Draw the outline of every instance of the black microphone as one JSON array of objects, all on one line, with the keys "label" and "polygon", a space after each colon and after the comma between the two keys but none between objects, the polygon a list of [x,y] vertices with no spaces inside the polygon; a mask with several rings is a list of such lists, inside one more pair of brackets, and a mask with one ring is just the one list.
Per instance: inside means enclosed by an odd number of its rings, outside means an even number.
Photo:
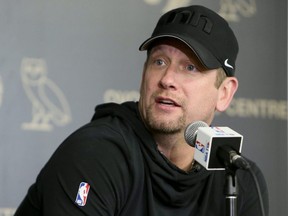
[{"label": "black microphone", "polygon": [[186,129],[184,134],[186,142],[191,146],[195,148],[194,159],[208,170],[223,170],[227,168],[227,166],[234,166],[235,168],[246,169],[250,168],[248,161],[241,156],[241,152],[243,136],[238,133],[227,127],[209,127],[205,122],[201,121],[197,121],[188,125]]}]

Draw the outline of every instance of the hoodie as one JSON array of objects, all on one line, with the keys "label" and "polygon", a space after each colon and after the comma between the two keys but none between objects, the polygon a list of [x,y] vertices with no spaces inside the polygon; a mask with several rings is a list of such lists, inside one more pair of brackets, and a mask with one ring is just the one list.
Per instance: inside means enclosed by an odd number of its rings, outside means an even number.
[{"label": "hoodie", "polygon": [[[224,216],[227,209],[224,187],[226,178],[225,171],[209,171],[197,164],[190,172],[185,172],[174,165],[159,151],[153,138],[142,122],[136,102],[127,102],[122,104],[109,103],[97,106],[91,122],[77,130],[64,141],[55,152],[39,174],[35,182],[30,188],[27,195],[18,209],[15,215],[80,215],[97,215],[106,216],[111,215],[128,216],[173,216],[177,215],[186,216]],[[261,216],[259,199],[253,178],[249,172],[242,170],[238,170],[236,176],[238,183],[238,193],[236,210],[239,216]],[[261,171],[254,163],[250,162],[253,172],[257,178],[263,199],[266,212],[268,212],[268,194],[266,184]]]}]

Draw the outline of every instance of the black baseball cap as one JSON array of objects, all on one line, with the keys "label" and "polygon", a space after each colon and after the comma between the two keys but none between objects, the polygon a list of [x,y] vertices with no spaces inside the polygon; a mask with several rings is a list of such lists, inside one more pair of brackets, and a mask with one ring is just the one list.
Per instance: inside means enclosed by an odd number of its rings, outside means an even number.
[{"label": "black baseball cap", "polygon": [[176,38],[183,42],[192,49],[204,66],[209,69],[214,69],[222,67],[226,73],[227,76],[234,76],[235,72],[235,63],[239,49],[237,40],[227,21],[215,12],[205,7],[197,5],[178,8],[170,11],[161,16],[150,38],[143,42],[139,49],[141,51],[151,49],[155,41],[164,38]]}]

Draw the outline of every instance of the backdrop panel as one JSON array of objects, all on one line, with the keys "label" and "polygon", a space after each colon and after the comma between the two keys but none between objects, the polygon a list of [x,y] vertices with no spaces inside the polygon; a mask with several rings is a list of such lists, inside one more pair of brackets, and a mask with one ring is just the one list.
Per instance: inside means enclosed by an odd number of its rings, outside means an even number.
[{"label": "backdrop panel", "polygon": [[236,72],[240,82],[239,90],[229,109],[225,113],[217,115],[214,125],[228,126],[244,136],[243,154],[257,163],[263,171],[267,181],[270,193],[270,215],[287,216],[287,210],[287,54],[287,1],[283,0],[164,0],[124,0],[120,1],[92,0],[0,0],[1,5],[0,10],[0,130],[0,216],[13,214],[42,167],[62,141],[72,132],[90,120],[97,104],[110,101],[119,102],[138,99],[141,74],[146,53],[138,51],[138,47],[151,33],[160,15],[169,9],[190,4],[202,4],[216,11],[229,21],[239,40],[240,48]]}]

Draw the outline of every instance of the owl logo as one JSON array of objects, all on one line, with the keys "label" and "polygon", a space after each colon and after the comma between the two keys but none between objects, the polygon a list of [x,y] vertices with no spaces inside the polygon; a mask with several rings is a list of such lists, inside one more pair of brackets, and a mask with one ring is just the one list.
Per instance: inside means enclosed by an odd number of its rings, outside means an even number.
[{"label": "owl logo", "polygon": [[257,8],[256,7],[256,0],[220,0],[220,8],[219,15],[220,15],[228,21],[238,22],[240,19],[240,18],[239,14],[243,16],[244,17],[249,17],[253,16],[256,12]]},{"label": "owl logo", "polygon": [[[253,16],[256,12],[256,0],[220,0],[220,8],[219,15],[220,15],[228,21],[237,22],[241,19],[239,15],[241,15],[244,17],[249,17]],[[144,0],[145,3],[152,6],[161,4],[164,1],[165,3],[162,9],[163,14],[164,13],[175,8],[180,7],[187,6],[192,4],[193,0],[148,0]]]},{"label": "owl logo", "polygon": [[[165,0],[166,2],[162,10],[163,14],[164,13],[177,7],[184,6],[189,6],[187,5],[191,4],[191,0]],[[144,2],[145,2],[149,5],[156,5],[161,3],[163,1],[161,0],[144,0]]]},{"label": "owl logo", "polygon": [[44,59],[30,58],[24,58],[21,63],[21,75],[23,87],[26,94],[31,103],[32,107],[32,118],[30,122],[26,122],[22,124],[22,129],[25,130],[51,131],[55,126],[63,126],[67,124],[71,121],[70,107],[62,91],[52,80],[47,77],[47,68],[46,63]]}]

